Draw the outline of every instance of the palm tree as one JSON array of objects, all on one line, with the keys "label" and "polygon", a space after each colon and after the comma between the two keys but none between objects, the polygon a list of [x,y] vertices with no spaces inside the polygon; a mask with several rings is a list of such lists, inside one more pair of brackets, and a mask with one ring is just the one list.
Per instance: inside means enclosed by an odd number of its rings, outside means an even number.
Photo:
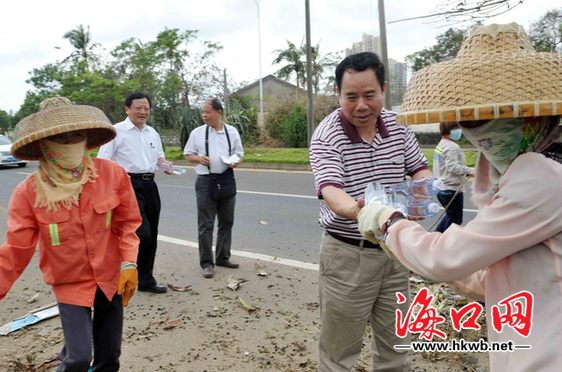
[{"label": "palm tree", "polygon": [[86,30],[83,25],[79,25],[74,29],[64,33],[63,38],[68,39],[70,43],[75,50],[65,61],[70,58],[74,59],[79,64],[79,70],[83,70],[87,71],[88,69],[89,62],[94,56],[92,50],[100,45],[97,43],[91,44],[90,31],[89,25]]},{"label": "palm tree", "polygon": [[[320,89],[320,83],[323,78],[325,72],[327,68],[336,66],[338,57],[332,53],[328,53],[324,55],[320,56],[320,47],[318,43],[316,46],[311,46],[311,68],[312,82],[314,94],[318,94]],[[306,56],[306,44],[301,43],[301,53]],[[303,86],[307,81],[306,77],[303,82]]]},{"label": "palm tree", "polygon": [[293,73],[296,75],[296,84],[299,89],[305,78],[305,64],[302,60],[303,55],[302,52],[302,48],[297,48],[295,44],[290,42],[287,39],[288,49],[279,49],[274,52],[278,53],[277,57],[273,60],[273,64],[279,64],[286,60],[287,64],[280,69],[277,73],[278,77],[284,79],[290,78]]}]

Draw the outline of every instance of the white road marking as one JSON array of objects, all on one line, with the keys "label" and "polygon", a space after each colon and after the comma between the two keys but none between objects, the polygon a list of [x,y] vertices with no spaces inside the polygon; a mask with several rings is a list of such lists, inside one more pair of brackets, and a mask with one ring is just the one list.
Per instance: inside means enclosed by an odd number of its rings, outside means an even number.
[{"label": "white road marking", "polygon": [[[269,196],[288,197],[296,198],[313,199],[317,200],[316,196],[307,195],[291,194],[280,193],[264,192],[245,190],[240,190],[240,189],[236,191],[241,194],[249,194]],[[173,185],[168,185],[160,184],[158,188],[167,188],[165,187],[172,188],[192,189],[195,187],[191,186]]]},{"label": "white road marking", "polygon": [[262,195],[272,196],[289,197],[297,198],[314,199],[319,199],[315,196],[305,195],[292,194],[276,193],[266,192],[250,191],[242,190],[238,190],[239,193],[251,194]]},{"label": "white road marking", "polygon": [[[231,254],[235,256],[258,260],[275,263],[287,266],[318,271],[319,266],[316,264],[289,259],[260,254],[246,251],[232,250]],[[158,240],[164,242],[178,245],[185,246],[192,248],[198,248],[197,242],[190,241],[166,236],[162,235],[158,235]]]}]

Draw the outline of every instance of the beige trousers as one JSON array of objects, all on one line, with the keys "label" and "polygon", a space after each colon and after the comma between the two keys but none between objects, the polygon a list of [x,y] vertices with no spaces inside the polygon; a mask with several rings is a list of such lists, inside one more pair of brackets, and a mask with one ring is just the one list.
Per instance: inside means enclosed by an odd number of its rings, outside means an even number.
[{"label": "beige trousers", "polygon": [[395,310],[399,308],[406,315],[410,302],[398,306],[396,292],[401,292],[409,298],[409,271],[397,261],[390,260],[383,251],[371,248],[361,248],[341,242],[324,233],[321,241],[319,286],[320,292],[320,308],[321,324],[319,354],[319,372],[350,371],[354,363],[360,355],[365,328],[369,321],[373,331],[372,349],[374,371],[410,371],[410,358],[407,350],[395,350],[393,345],[402,345],[411,343],[409,337],[402,339],[395,335]]}]

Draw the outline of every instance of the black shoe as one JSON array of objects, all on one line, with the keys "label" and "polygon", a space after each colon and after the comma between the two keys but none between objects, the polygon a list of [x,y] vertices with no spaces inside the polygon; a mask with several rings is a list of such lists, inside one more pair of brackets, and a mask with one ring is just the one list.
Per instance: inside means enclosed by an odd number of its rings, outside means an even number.
[{"label": "black shoe", "polygon": [[204,278],[212,278],[214,275],[214,270],[212,265],[209,265],[202,268],[202,274]]},{"label": "black shoe", "polygon": [[159,286],[156,282],[155,284],[147,286],[138,285],[138,290],[143,292],[160,293],[165,293],[168,291],[167,290],[166,286],[160,285]]},{"label": "black shoe", "polygon": [[233,261],[229,260],[226,261],[218,263],[217,261],[216,265],[219,266],[230,268],[239,268],[239,264]]}]

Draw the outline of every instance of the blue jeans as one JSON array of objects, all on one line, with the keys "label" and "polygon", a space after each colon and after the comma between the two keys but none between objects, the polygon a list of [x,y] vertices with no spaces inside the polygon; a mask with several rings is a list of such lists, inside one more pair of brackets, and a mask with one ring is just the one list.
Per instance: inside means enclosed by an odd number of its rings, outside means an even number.
[{"label": "blue jeans", "polygon": [[[463,211],[463,193],[459,192],[447,210],[441,221],[435,231],[444,232],[450,225],[454,223],[458,225],[462,225]],[[445,190],[438,193],[437,197],[442,206],[446,207],[455,194],[455,190]]]}]

